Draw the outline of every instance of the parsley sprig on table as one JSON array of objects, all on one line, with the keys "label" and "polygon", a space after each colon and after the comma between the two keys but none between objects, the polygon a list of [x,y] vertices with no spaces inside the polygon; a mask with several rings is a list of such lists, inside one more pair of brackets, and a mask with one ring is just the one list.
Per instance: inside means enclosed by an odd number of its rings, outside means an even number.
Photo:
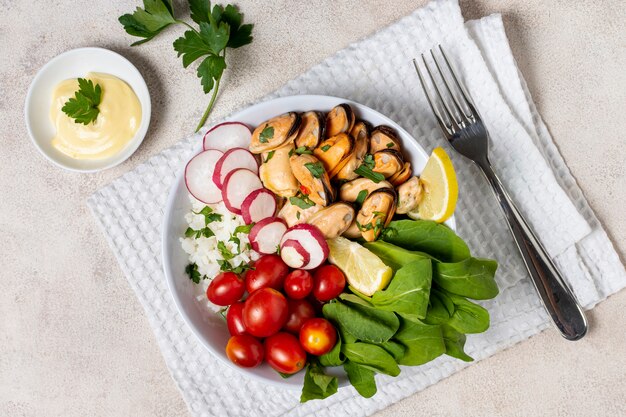
[{"label": "parsley sprig on table", "polygon": [[102,91],[99,84],[94,84],[92,80],[78,78],[79,90],[75,92],[74,97],[69,99],[62,108],[62,111],[70,117],[75,119],[75,123],[80,123],[87,125],[92,122],[95,122],[99,113],[98,105],[101,103]]},{"label": "parsley sprig on table", "polygon": [[175,50],[182,59],[185,68],[202,58],[197,68],[197,75],[200,79],[205,95],[213,91],[209,104],[196,128],[196,132],[203,126],[215,103],[223,73],[227,66],[225,59],[227,48],[235,49],[248,44],[252,42],[252,24],[242,24],[243,17],[236,6],[230,5],[223,6],[217,4],[212,7],[209,0],[189,0],[190,14],[191,19],[198,25],[198,30],[187,22],[175,18],[171,0],[143,0],[144,8],[137,7],[134,13],[121,16],[119,20],[129,34],[143,39],[132,44],[132,47],[149,41],[170,25],[180,24],[189,28],[183,35],[174,41],[173,45]]}]

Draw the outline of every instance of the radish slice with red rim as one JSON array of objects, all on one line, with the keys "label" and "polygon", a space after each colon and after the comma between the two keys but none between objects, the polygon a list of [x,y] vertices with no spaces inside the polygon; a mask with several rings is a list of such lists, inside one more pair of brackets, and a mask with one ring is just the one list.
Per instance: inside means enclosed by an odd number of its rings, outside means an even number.
[{"label": "radish slice with red rim", "polygon": [[241,205],[241,214],[246,224],[249,224],[257,222],[266,218],[274,216],[277,208],[276,198],[273,193],[268,190],[263,188],[254,191],[245,198]]},{"label": "radish slice with red rim", "polygon": [[206,204],[213,204],[222,201],[222,195],[220,190],[214,183],[212,178],[217,162],[223,155],[222,151],[214,150],[206,150],[193,157],[187,164],[185,168],[185,183],[189,192],[198,200]]},{"label": "radish slice with red rim", "polygon": [[309,253],[310,257],[309,262],[301,267],[301,269],[313,269],[318,267],[327,259],[329,252],[329,248],[323,235],[317,227],[309,224],[299,224],[292,227],[285,233],[281,242],[281,246],[288,240],[294,240],[300,243],[304,250]]},{"label": "radish slice with red rim", "polygon": [[255,156],[245,148],[234,148],[225,152],[218,162],[217,162],[215,170],[213,174],[213,181],[221,190],[225,177],[232,171],[239,168],[245,168],[257,174],[258,174],[259,165]]},{"label": "radish slice with red rim", "polygon": [[283,219],[276,217],[270,217],[262,220],[255,224],[250,230],[249,237],[252,249],[262,254],[272,254],[277,252],[282,238],[288,228]]},{"label": "radish slice with red rim", "polygon": [[203,141],[203,147],[205,150],[214,149],[224,152],[233,148],[249,148],[251,137],[251,130],[245,124],[238,122],[225,122],[212,127],[205,135]]},{"label": "radish slice with red rim", "polygon": [[[245,198],[254,191],[263,188],[261,181],[255,173],[245,168],[241,168],[231,171],[225,178],[221,192],[224,202],[229,211],[235,214],[241,214],[241,206]],[[211,181],[215,187],[215,184]]]},{"label": "radish slice with red rim", "polygon": [[310,260],[310,254],[307,252],[299,241],[292,239],[288,239],[281,243],[280,250],[280,255],[282,259],[289,267],[299,269],[308,264]]}]

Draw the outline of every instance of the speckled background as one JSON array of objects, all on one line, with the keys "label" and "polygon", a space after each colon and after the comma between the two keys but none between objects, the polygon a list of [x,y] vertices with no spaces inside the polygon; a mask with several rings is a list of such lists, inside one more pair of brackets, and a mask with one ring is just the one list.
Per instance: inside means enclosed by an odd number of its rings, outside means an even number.
[{"label": "speckled background", "polygon": [[[193,69],[184,70],[170,44],[181,29],[168,30],[157,39],[141,47],[129,48],[130,40],[115,19],[134,8],[140,1],[0,0],[0,214],[0,416],[188,416],[187,409],[168,373],[143,312],[85,204],[86,197],[105,184],[192,132],[208,100],[202,93]],[[496,12],[502,12],[513,51],[533,95],[567,163],[624,259],[626,248],[626,220],[623,207],[626,200],[626,121],[626,19],[623,0],[579,1],[462,1],[464,16],[469,19]],[[470,368],[382,412],[378,416],[459,415],[493,416],[626,415],[624,372],[626,368],[626,291],[612,297],[590,313],[591,333],[580,342],[568,343],[552,329]],[[153,118],[146,140],[135,155],[117,168],[91,175],[64,172],[45,161],[30,142],[23,121],[23,104],[30,80],[44,63],[62,51],[83,46],[101,46],[120,52],[137,65],[147,81],[152,96]],[[286,1],[258,2],[238,0],[247,20],[256,23],[254,43],[231,54],[214,118],[222,117],[246,103],[268,93],[332,53],[413,11],[425,1]],[[187,5],[174,1],[183,16]]]}]

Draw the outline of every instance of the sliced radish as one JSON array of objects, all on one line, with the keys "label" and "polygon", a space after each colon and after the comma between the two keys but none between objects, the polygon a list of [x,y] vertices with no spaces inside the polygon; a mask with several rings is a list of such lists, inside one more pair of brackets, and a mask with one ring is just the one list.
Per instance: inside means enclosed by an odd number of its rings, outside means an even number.
[{"label": "sliced radish", "polygon": [[273,193],[266,189],[262,188],[254,191],[247,196],[242,203],[241,208],[241,214],[246,224],[250,224],[265,219],[265,218],[274,216],[277,208],[276,198]]},{"label": "sliced radish", "polygon": [[[244,199],[255,190],[263,188],[261,181],[255,173],[245,168],[239,168],[230,172],[225,179],[222,187],[221,194],[225,204],[229,211],[235,214],[241,214],[241,206]],[[213,185],[217,188],[213,182],[211,181]]]},{"label": "sliced radish", "polygon": [[288,228],[284,220],[277,217],[270,217],[261,220],[252,227],[249,234],[249,238],[252,248],[256,251],[262,254],[269,254],[276,253],[282,238]]},{"label": "sliced radish", "polygon": [[217,162],[215,170],[213,174],[213,181],[221,190],[225,177],[232,171],[239,168],[245,168],[258,174],[259,165],[255,156],[245,148],[234,148],[225,152],[218,162]]},{"label": "sliced radish", "polygon": [[185,168],[185,182],[188,190],[196,199],[201,201],[206,204],[213,204],[222,201],[222,195],[220,190],[214,183],[212,178],[217,162],[223,155],[222,151],[214,150],[206,150],[193,157],[187,164]]},{"label": "sliced radish", "polygon": [[290,267],[299,269],[308,264],[310,260],[310,254],[307,252],[299,241],[292,239],[288,239],[281,243],[280,248],[280,255],[283,261]]},{"label": "sliced radish", "polygon": [[329,252],[329,248],[320,230],[315,226],[308,224],[299,224],[292,227],[285,233],[281,242],[281,246],[288,240],[296,240],[310,256],[309,262],[302,266],[301,269],[313,269],[318,267],[327,259]]},{"label": "sliced radish", "polygon": [[214,149],[224,152],[233,148],[249,148],[251,137],[251,131],[245,124],[238,122],[225,122],[212,127],[205,135],[203,141],[203,147],[205,150]]}]

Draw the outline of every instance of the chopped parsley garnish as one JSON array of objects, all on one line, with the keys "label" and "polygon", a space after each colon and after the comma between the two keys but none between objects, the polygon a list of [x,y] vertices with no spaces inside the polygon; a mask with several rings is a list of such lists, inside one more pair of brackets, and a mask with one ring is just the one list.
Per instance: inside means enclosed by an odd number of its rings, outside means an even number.
[{"label": "chopped parsley garnish", "polygon": [[296,196],[292,197],[289,198],[290,203],[304,210],[314,206],[316,204],[312,201],[311,201],[309,197],[299,192]]},{"label": "chopped parsley garnish", "polygon": [[102,90],[99,84],[94,84],[92,80],[82,78],[78,78],[79,89],[75,93],[74,97],[69,99],[63,106],[61,110],[69,117],[74,119],[75,123],[80,123],[87,125],[92,122],[95,122],[99,114],[99,110],[98,105],[100,104],[102,95]]},{"label": "chopped parsley garnish", "polygon": [[395,144],[392,142],[390,142],[386,144],[387,149],[388,148],[390,148],[394,147]]},{"label": "chopped parsley garnish", "polygon": [[192,237],[197,239],[201,237],[205,237],[208,238],[214,236],[215,236],[212,230],[207,227],[204,228],[199,230],[192,229],[191,227],[188,227],[185,232],[185,237]]},{"label": "chopped parsley garnish", "polygon": [[305,163],[304,165],[310,172],[313,176],[314,177],[319,179],[320,178],[324,175],[325,171],[323,166],[321,162],[308,162],[310,163]]},{"label": "chopped parsley garnish", "polygon": [[274,137],[274,127],[267,125],[266,125],[261,132],[259,136],[259,141],[262,143],[268,143],[268,141]]},{"label": "chopped parsley garnish", "polygon": [[358,168],[354,170],[354,173],[369,179],[377,183],[385,179],[384,175],[373,171],[373,169],[375,166],[375,162],[373,157],[371,154],[367,154],[363,160],[363,162]]},{"label": "chopped parsley garnish", "polygon": [[248,270],[253,270],[254,268],[247,264],[243,264],[236,267],[233,267],[228,261],[224,260],[219,260],[217,261],[220,266],[220,271],[225,272],[234,272],[234,273],[239,275]]},{"label": "chopped parsley garnish", "polygon": [[321,149],[324,153],[325,152],[329,149],[330,149],[331,145],[327,145],[329,144],[322,146]]},{"label": "chopped parsley garnish", "polygon": [[373,227],[371,223],[367,223],[366,225],[363,225],[357,221],[356,222],[357,228],[361,231],[367,231],[372,229]]},{"label": "chopped parsley garnish", "polygon": [[362,205],[364,201],[368,194],[368,191],[366,190],[361,190],[358,194],[356,200],[357,203],[361,205]]},{"label": "chopped parsley garnish", "polygon": [[235,254],[232,253],[226,246],[224,242],[220,241],[219,241],[217,245],[217,247],[220,253],[224,260],[229,260],[233,258],[234,258]]},{"label": "chopped parsley garnish", "polygon": [[185,271],[189,277],[193,282],[197,284],[202,280],[207,279],[208,277],[199,273],[197,264],[193,263],[192,264],[188,264],[185,269]]},{"label": "chopped parsley garnish", "polygon": [[251,232],[250,231],[254,225],[254,223],[252,223],[248,225],[241,225],[236,227],[233,233],[233,235],[235,235],[239,233],[244,233],[248,234]]},{"label": "chopped parsley garnish", "polygon": [[312,154],[313,152],[306,147],[305,146],[301,146],[295,149],[295,153],[299,155],[306,154]]},{"label": "chopped parsley garnish", "polygon": [[222,215],[217,213],[213,213],[213,211],[211,207],[205,206],[203,209],[198,212],[194,212],[194,214],[199,215],[203,215],[205,218],[205,225],[207,225],[215,221],[221,221],[223,216]]},{"label": "chopped parsley garnish", "polygon": [[266,163],[270,160],[271,160],[275,153],[275,150],[273,150],[268,153],[266,158],[264,162]]}]

